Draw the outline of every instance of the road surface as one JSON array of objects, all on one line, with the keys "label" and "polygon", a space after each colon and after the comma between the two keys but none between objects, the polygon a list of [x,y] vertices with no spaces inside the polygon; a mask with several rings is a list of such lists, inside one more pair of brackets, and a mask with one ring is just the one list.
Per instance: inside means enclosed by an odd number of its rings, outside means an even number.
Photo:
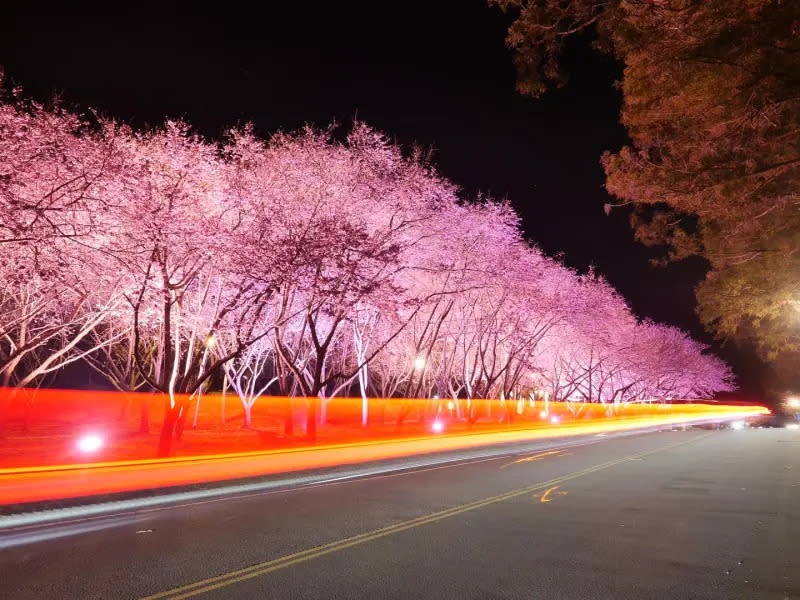
[{"label": "road surface", "polygon": [[[800,598],[800,433],[782,429],[706,431],[696,430],[652,433],[618,438],[599,438],[591,444],[484,458],[401,473],[195,503],[1,534],[0,567],[0,596],[20,600],[27,598],[205,598],[409,598],[422,599],[509,598],[668,598],[771,599]],[[74,534],[38,542],[26,542],[54,531]]]}]

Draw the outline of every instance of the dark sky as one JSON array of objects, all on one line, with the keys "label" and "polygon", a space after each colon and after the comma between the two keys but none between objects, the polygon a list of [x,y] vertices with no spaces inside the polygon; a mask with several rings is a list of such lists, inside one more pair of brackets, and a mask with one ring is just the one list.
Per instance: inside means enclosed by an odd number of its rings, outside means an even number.
[{"label": "dark sky", "polygon": [[[166,117],[184,117],[206,136],[215,137],[231,125],[251,120],[265,137],[278,129],[293,130],[308,122],[323,125],[335,120],[345,125],[355,116],[388,134],[405,146],[415,143],[432,148],[438,170],[463,188],[467,197],[483,192],[510,200],[522,216],[525,234],[551,256],[562,253],[565,263],[582,270],[592,265],[623,293],[638,315],[681,327],[708,342],[694,314],[693,287],[705,273],[702,260],[685,261],[666,268],[651,268],[649,259],[659,254],[634,242],[625,208],[604,215],[605,192],[599,158],[604,150],[617,150],[627,139],[618,121],[621,96],[612,86],[622,70],[613,60],[590,51],[588,38],[574,42],[564,57],[571,79],[567,86],[536,100],[515,93],[512,59],[503,39],[509,19],[480,0],[422,2],[369,3],[367,10],[338,3],[266,3],[256,12],[230,2],[215,3],[215,8],[152,9],[135,4],[128,13],[109,13],[113,4],[82,12],[70,7],[60,14],[37,7],[5,10],[0,25],[0,61],[9,77],[29,94],[43,100],[57,92],[69,106],[90,107],[135,125],[160,122]],[[744,388],[754,386],[742,355],[729,348],[721,351],[738,369]]]}]

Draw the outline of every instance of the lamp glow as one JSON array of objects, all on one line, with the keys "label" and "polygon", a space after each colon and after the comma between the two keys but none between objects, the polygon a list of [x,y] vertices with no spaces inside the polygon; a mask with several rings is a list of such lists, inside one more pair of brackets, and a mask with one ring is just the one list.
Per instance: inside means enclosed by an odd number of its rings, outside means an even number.
[{"label": "lamp glow", "polygon": [[432,427],[433,432],[437,433],[441,433],[444,429],[444,425],[441,421],[437,420],[433,422]]}]

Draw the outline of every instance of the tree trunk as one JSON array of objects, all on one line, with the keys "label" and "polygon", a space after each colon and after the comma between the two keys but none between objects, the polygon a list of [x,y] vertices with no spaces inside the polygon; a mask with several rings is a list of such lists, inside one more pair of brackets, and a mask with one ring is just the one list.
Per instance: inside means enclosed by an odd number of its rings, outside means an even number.
[{"label": "tree trunk", "polygon": [[316,441],[317,427],[316,416],[319,399],[316,395],[314,395],[307,398],[308,404],[306,418],[306,437],[311,441]]},{"label": "tree trunk", "polygon": [[325,426],[327,422],[327,411],[328,399],[320,396],[319,401],[319,417],[318,421],[320,426]]},{"label": "tree trunk", "polygon": [[175,438],[177,441],[181,441],[187,417],[189,411],[188,404],[181,405],[181,410],[176,424],[175,433]]},{"label": "tree trunk", "polygon": [[366,427],[368,425],[369,415],[369,408],[368,399],[366,395],[362,392],[362,417],[361,421],[362,423],[362,427]]},{"label": "tree trunk", "polygon": [[287,396],[285,406],[285,434],[287,437],[293,435],[293,427],[294,423],[292,405],[292,398],[289,396]]},{"label": "tree trunk", "polygon": [[203,386],[201,386],[196,393],[196,398],[195,407],[192,425],[192,429],[197,429],[198,427],[199,412]]},{"label": "tree trunk", "polygon": [[119,412],[118,416],[118,420],[121,424],[125,424],[124,423],[128,409],[128,408],[132,401],[132,397],[128,394],[124,394],[124,399]]},{"label": "tree trunk", "polygon": [[396,419],[396,427],[399,428],[401,427],[405,419],[411,411],[411,406],[409,401],[404,401],[399,408],[398,413]]},{"label": "tree trunk", "polygon": [[4,388],[0,388],[0,435],[8,428],[8,416],[13,406],[15,399],[19,392],[19,388],[10,388],[6,387]]},{"label": "tree trunk", "polygon": [[160,434],[158,449],[158,457],[169,457],[171,453],[172,449],[173,436],[178,419],[180,415],[180,408],[177,404],[173,407],[168,407],[166,411]]},{"label": "tree trunk", "polygon": [[149,432],[149,417],[150,399],[150,395],[148,394],[142,396],[142,403],[140,411],[139,433],[148,434]]},{"label": "tree trunk", "polygon": [[227,371],[225,371],[223,378],[223,384],[221,398],[221,424],[224,425],[226,421],[226,396],[228,384],[228,380]]}]

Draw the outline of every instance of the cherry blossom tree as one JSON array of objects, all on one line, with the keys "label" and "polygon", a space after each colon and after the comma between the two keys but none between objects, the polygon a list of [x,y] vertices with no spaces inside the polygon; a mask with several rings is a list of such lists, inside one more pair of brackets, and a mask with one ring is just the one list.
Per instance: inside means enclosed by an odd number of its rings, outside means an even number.
[{"label": "cherry blossom tree", "polygon": [[[331,368],[329,358],[345,323],[358,323],[357,314],[369,305],[379,312],[395,311],[399,302],[413,304],[415,299],[405,294],[400,279],[415,246],[428,235],[424,227],[442,207],[455,203],[454,188],[417,160],[405,158],[379,134],[357,123],[343,144],[333,142],[328,131],[307,130],[296,136],[280,134],[263,146],[245,132],[235,139],[239,156],[246,156],[250,172],[247,188],[270,209],[261,214],[262,231],[267,230],[276,263],[284,275],[274,339],[277,359],[292,373],[302,395],[310,400],[306,435],[314,438],[320,398],[325,399],[330,385],[356,376],[387,342],[378,345],[368,354],[361,345],[361,358],[352,372]],[[301,338],[294,350],[285,341],[286,331],[291,328]]]},{"label": "cherry blossom tree", "polygon": [[117,150],[115,138],[106,134],[112,129],[107,122],[92,125],[58,106],[50,108],[24,100],[18,94],[0,99],[0,273],[4,284],[0,292],[0,385],[27,386],[102,347],[108,340],[93,344],[92,333],[121,303],[120,276],[109,268],[108,259],[91,251],[91,241],[101,227],[96,216],[102,213],[101,191],[114,176]]},{"label": "cherry blossom tree", "polygon": [[[194,402],[195,422],[204,389],[220,371],[243,403],[245,428],[252,425],[252,406],[272,387],[307,403],[305,433],[313,439],[331,398],[358,390],[363,426],[371,419],[369,396],[431,399],[422,404],[398,400],[398,426],[418,407],[420,421],[440,413],[444,397],[457,417],[471,424],[481,418],[512,421],[525,411],[525,393],[567,401],[577,416],[588,403],[600,403],[612,410],[625,404],[677,397],[706,397],[733,385],[729,368],[680,330],[637,319],[621,296],[595,273],[576,274],[523,239],[518,217],[509,204],[482,197],[469,202],[416,151],[406,155],[379,133],[358,122],[341,140],[333,128],[279,134],[261,141],[249,127],[233,130],[219,143],[202,139],[181,121],[140,132],[98,116],[90,123],[59,107],[47,107],[13,97],[0,100],[0,384],[27,386],[81,358],[120,391],[146,390],[163,393],[166,399],[158,453],[168,456]],[[286,404],[286,434],[293,435],[292,399]],[[492,415],[489,399],[499,399],[504,409]],[[147,405],[143,405],[142,430],[147,430]]]}]

